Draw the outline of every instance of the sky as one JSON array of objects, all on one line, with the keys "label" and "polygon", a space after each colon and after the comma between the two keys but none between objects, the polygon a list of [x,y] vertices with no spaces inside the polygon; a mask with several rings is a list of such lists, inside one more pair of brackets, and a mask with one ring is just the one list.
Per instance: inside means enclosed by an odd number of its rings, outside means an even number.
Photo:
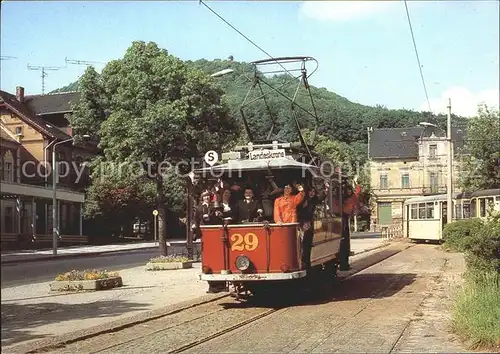
[{"label": "sky", "polygon": [[[68,64],[65,59],[105,63],[121,57],[134,40],[152,41],[183,60],[226,58],[231,55],[238,61],[252,61],[268,57],[197,1],[107,1],[1,1],[1,56],[16,57],[1,61],[1,89],[14,94],[16,86],[23,86],[27,95],[41,93],[41,71],[28,69],[28,65],[60,67],[46,72],[45,93],[77,80],[86,66]],[[254,1],[206,1],[207,5],[273,56],[312,56],[318,60],[319,68],[310,78],[310,84],[328,89],[352,101],[367,105],[380,105],[397,109],[429,110],[419,70],[403,1],[324,1],[320,2]],[[435,113],[446,112],[448,98],[452,99],[452,112],[470,117],[477,112],[477,104],[482,102],[499,107],[499,0],[416,1],[408,0],[408,6],[431,108]],[[96,69],[101,70],[105,64],[95,64]]]}]

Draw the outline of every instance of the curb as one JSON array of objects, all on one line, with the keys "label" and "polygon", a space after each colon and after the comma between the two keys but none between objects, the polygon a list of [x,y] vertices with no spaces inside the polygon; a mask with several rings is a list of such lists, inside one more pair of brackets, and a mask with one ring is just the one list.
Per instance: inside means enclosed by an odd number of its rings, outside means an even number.
[{"label": "curb", "polygon": [[69,254],[43,256],[31,258],[20,259],[6,260],[0,262],[1,265],[8,264],[15,264],[31,262],[47,261],[59,259],[80,258],[118,253],[124,253],[134,251],[146,250],[157,249],[159,246],[150,246],[152,247],[147,247],[131,249],[120,250],[104,251],[83,253]]},{"label": "curb", "polygon": [[392,243],[388,242],[387,243],[377,246],[373,248],[369,248],[359,252],[355,253],[350,257],[355,256],[368,252],[385,247],[387,247]]}]

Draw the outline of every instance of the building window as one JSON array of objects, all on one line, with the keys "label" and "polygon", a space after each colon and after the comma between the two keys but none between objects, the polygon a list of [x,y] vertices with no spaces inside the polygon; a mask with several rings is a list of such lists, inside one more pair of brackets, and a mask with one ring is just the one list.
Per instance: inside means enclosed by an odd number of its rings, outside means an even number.
[{"label": "building window", "polygon": [[22,135],[22,130],[23,130],[21,126],[17,126],[19,127],[16,127],[16,135]]},{"label": "building window", "polygon": [[10,150],[9,150],[3,155],[2,168],[2,180],[10,182],[14,182],[14,159],[12,154]]},{"label": "building window", "polygon": [[4,210],[4,232],[7,233],[13,233],[14,231],[14,216],[13,207],[7,206]]},{"label": "building window", "polygon": [[387,189],[388,187],[388,176],[385,174],[381,174],[380,177],[380,189]]},{"label": "building window", "polygon": [[434,159],[437,157],[437,145],[430,145],[429,148],[429,158]]},{"label": "building window", "polygon": [[437,172],[431,172],[429,177],[430,179],[430,184],[431,192],[433,193],[437,193],[438,191],[438,176]]},{"label": "building window", "polygon": [[401,187],[405,189],[406,188],[410,188],[410,186],[409,173],[403,173],[401,176]]}]

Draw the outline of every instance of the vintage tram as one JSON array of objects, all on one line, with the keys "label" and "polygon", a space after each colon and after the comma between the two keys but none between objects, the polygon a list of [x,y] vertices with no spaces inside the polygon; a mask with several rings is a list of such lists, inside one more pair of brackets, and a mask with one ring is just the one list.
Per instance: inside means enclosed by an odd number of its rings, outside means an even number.
[{"label": "vintage tram", "polygon": [[[240,112],[248,143],[223,154],[220,162],[192,171],[190,193],[198,203],[197,211],[191,214],[194,220],[193,229],[188,232],[188,247],[191,247],[193,234],[201,240],[202,271],[198,278],[210,283],[210,289],[227,290],[230,284],[237,296],[243,292],[257,293],[271,284],[283,287],[300,282],[319,271],[333,279],[338,269],[349,269],[350,242],[348,215],[356,202],[359,188],[354,191],[347,177],[328,163],[324,164],[320,156],[314,152],[314,141],[319,128],[319,121],[308,81],[307,64],[318,64],[311,56],[273,58],[251,62],[255,70],[248,93],[240,107]],[[244,112],[244,108],[258,101],[263,101],[269,112],[269,130],[264,138],[260,121],[261,134],[258,138]],[[273,93],[290,102],[290,122],[279,121],[271,110],[266,97]],[[286,125],[286,129],[296,126],[299,143],[279,141],[277,129]],[[250,204],[240,207],[238,203],[249,197],[248,202],[253,204],[252,193],[260,206],[259,214],[248,217]],[[301,119],[315,125],[311,140],[308,144],[301,131]],[[306,90],[311,101],[310,110],[296,100],[301,86]],[[315,200],[315,208],[310,209],[305,223],[298,213],[311,200]],[[266,79],[267,75],[275,76],[283,68],[284,83],[271,82]],[[322,192],[321,201],[312,197],[311,190]],[[295,185],[298,192],[291,197],[290,192]],[[228,216],[233,209],[237,210],[237,215]],[[290,65],[300,67],[286,69]],[[289,87],[294,81],[297,87]],[[188,208],[192,211],[190,198]],[[229,204],[238,206],[232,209]],[[209,213],[210,208],[216,215]],[[286,210],[282,217],[281,210]]]},{"label": "vintage tram", "polygon": [[[448,219],[447,194],[434,195],[415,197],[409,199],[404,202],[404,208],[405,208],[403,225],[404,235],[411,240],[432,241],[443,242],[443,231]],[[452,216],[452,220],[457,220],[473,218],[477,218],[486,219],[488,215],[500,212],[500,188],[489,189],[464,192],[453,195],[452,202],[454,212]]]},{"label": "vintage tram", "polygon": [[[320,272],[333,280],[338,268],[345,270],[349,268],[350,240],[347,212],[344,207],[355,202],[356,196],[348,179],[337,169],[328,169],[316,155],[315,163],[308,163],[300,153],[295,153],[292,144],[274,142],[270,144],[251,145],[238,147],[234,151],[222,154],[221,163],[194,171],[193,195],[199,200],[202,193],[215,184],[220,186],[219,193],[211,202],[217,204],[221,203],[221,194],[225,191],[253,189],[256,199],[274,206],[277,202],[265,192],[272,189],[272,184],[279,187],[292,184],[302,186],[305,190],[297,193],[307,194],[312,189],[322,191],[323,195],[322,201],[316,206],[313,221],[312,245],[308,245],[304,241],[304,229],[299,219],[289,222],[277,222],[275,207],[266,208],[260,220],[240,220],[233,218],[216,217],[209,223],[198,225],[197,233],[201,241],[202,270],[199,279],[207,281],[211,289],[224,290],[231,288],[233,294],[239,296],[244,292],[255,294],[270,284],[281,286]],[[308,265],[304,264],[304,250],[310,246],[310,254],[306,255]],[[232,195],[237,199],[244,197],[241,193]],[[233,206],[239,201],[234,199]],[[300,208],[303,202],[295,207]]]}]

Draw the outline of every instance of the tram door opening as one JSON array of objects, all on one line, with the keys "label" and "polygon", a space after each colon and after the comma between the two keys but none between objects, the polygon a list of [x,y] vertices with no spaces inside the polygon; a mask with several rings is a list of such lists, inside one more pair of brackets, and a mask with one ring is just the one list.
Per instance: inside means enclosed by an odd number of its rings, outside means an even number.
[{"label": "tram door opening", "polygon": [[441,224],[441,228],[444,229],[444,227],[447,223],[447,204],[444,202],[442,202],[441,205],[442,211]]}]

